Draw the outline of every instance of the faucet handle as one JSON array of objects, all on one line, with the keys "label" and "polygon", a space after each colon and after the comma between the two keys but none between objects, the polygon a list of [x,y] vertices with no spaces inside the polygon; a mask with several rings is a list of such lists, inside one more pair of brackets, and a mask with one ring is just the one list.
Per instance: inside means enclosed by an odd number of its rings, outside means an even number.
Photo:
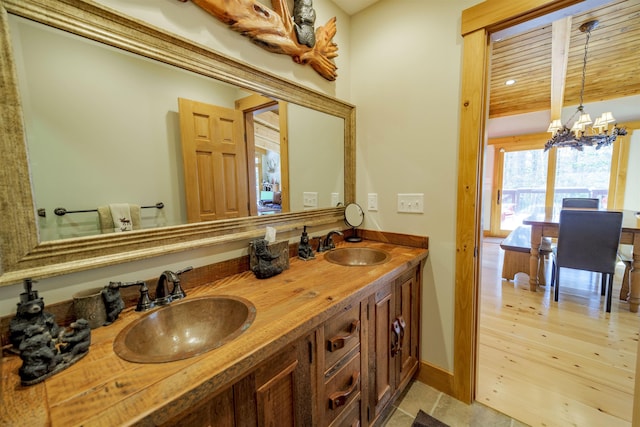
[{"label": "faucet handle", "polygon": [[149,290],[145,282],[141,282],[140,292],[140,296],[135,311],[146,311],[154,307],[154,302],[150,300],[149,294]]},{"label": "faucet handle", "polygon": [[140,295],[136,307],[135,311],[146,311],[154,307],[155,304],[152,302],[149,296],[149,290],[145,281],[132,281],[128,282],[116,281],[110,281],[107,288],[112,289],[116,289],[125,288],[133,286],[140,286]]},{"label": "faucet handle", "polygon": [[335,243],[331,234],[327,237],[327,246],[329,250],[334,249],[335,247]]},{"label": "faucet handle", "polygon": [[330,250],[335,248],[335,244],[333,240],[333,235],[336,234],[341,236],[344,234],[338,230],[333,230],[328,233],[325,239],[324,248],[324,250]]},{"label": "faucet handle", "polygon": [[136,281],[125,282],[119,281],[110,281],[108,287],[109,288],[114,289],[125,288],[133,286],[139,286],[143,285],[146,286],[145,282],[140,280]]},{"label": "faucet handle", "polygon": [[179,276],[180,275],[186,272],[193,270],[193,268],[192,266],[188,266],[181,270],[178,270],[175,274]]},{"label": "faucet handle", "polygon": [[192,270],[193,269],[192,265],[185,268],[176,272],[175,273],[175,279],[173,283],[173,288],[171,292],[171,296],[173,300],[180,299],[186,297],[186,293],[184,291],[181,286],[181,282],[179,276],[184,273]]}]

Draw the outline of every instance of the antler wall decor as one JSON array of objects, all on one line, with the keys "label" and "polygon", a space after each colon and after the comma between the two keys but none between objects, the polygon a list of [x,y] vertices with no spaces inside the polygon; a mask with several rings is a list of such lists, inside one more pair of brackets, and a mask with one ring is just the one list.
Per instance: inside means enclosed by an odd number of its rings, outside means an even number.
[{"label": "antler wall decor", "polygon": [[[271,0],[272,10],[255,0],[191,0],[197,5],[236,31],[249,38],[255,43],[268,51],[291,56],[294,62],[304,65],[308,64],[325,79],[333,82],[337,77],[337,67],[332,59],[338,56],[337,52],[338,46],[332,40],[336,33],[336,17],[331,18],[325,26],[319,26],[313,34],[313,27],[315,20],[315,12],[312,7],[312,0],[294,0],[294,17],[288,9],[286,0]],[[184,2],[189,0],[178,0]]]}]

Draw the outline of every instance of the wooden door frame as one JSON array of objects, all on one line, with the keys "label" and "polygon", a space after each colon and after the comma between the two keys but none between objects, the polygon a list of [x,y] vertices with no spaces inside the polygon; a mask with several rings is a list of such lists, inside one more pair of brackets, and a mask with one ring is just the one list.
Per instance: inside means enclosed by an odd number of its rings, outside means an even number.
[{"label": "wooden door frame", "polygon": [[485,127],[488,114],[489,50],[489,34],[571,6],[579,4],[584,0],[521,0],[517,2],[510,0],[487,0],[463,11],[461,22],[461,33],[463,37],[463,56],[460,109],[457,198],[454,331],[454,370],[451,387],[453,397],[470,404],[475,398],[477,351],[477,332],[479,293],[480,249],[481,240],[482,164],[485,140]]},{"label": "wooden door frame", "polygon": [[249,173],[250,216],[258,215],[256,202],[258,195],[255,190],[256,184],[253,171],[255,167],[253,163],[255,159],[254,122],[253,115],[256,111],[278,105],[280,124],[280,129],[279,133],[280,137],[281,193],[282,200],[281,207],[283,213],[290,211],[289,188],[289,167],[288,144],[288,106],[287,102],[276,100],[258,94],[255,94],[236,100],[235,107],[243,112],[245,124],[245,132],[247,144],[247,158]]}]

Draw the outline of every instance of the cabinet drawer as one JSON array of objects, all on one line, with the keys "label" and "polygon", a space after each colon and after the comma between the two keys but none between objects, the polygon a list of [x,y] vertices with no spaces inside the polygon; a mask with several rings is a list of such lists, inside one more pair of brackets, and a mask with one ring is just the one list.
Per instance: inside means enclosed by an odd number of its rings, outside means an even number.
[{"label": "cabinet drawer", "polygon": [[328,425],[348,408],[351,409],[351,403],[360,399],[361,382],[360,369],[360,353],[358,352],[335,373],[325,385],[324,406],[324,423],[321,425]]},{"label": "cabinet drawer", "polygon": [[360,309],[359,304],[356,304],[340,315],[326,323],[324,327],[325,367],[325,371],[331,367],[360,343]]}]

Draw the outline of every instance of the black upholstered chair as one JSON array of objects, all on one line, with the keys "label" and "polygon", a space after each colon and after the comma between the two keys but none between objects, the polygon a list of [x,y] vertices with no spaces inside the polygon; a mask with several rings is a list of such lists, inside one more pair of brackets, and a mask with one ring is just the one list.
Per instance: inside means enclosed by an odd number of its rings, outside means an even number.
[{"label": "black upholstered chair", "polygon": [[617,259],[617,252],[620,239],[622,219],[622,212],[609,211],[565,209],[561,211],[560,217],[557,247],[554,250],[554,258],[551,285],[555,285],[554,300],[558,302],[560,279],[560,268],[568,268],[602,273],[602,285],[601,292],[604,296],[606,283],[606,311],[611,312],[611,299],[613,280]]},{"label": "black upholstered chair", "polygon": [[600,201],[596,198],[564,198],[562,201],[562,208],[571,208],[598,209]]}]

